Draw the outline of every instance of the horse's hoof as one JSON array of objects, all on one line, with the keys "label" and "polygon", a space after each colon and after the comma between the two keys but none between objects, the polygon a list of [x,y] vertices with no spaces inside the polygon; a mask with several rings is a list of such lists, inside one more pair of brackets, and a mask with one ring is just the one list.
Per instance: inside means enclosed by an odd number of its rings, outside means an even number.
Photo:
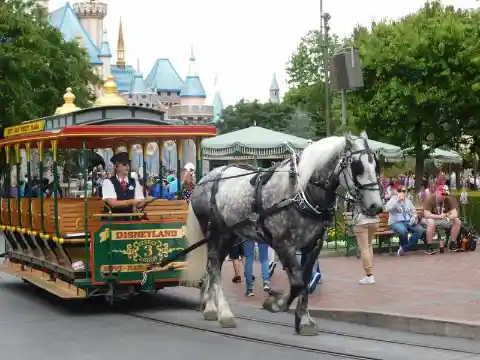
[{"label": "horse's hoof", "polygon": [[298,334],[302,336],[315,336],[319,334],[319,330],[316,324],[314,323],[306,325],[300,325],[298,330],[297,331]]},{"label": "horse's hoof", "polygon": [[210,304],[206,304],[205,308],[203,312],[203,316],[205,320],[210,321],[216,321],[218,317],[217,316],[217,309],[214,305]]},{"label": "horse's hoof", "polygon": [[219,322],[222,328],[236,328],[236,324],[235,319],[232,315],[232,317],[224,317],[219,319]]},{"label": "horse's hoof", "polygon": [[278,305],[276,297],[270,296],[264,301],[263,306],[263,308],[273,313],[277,313],[281,311],[280,307]]}]

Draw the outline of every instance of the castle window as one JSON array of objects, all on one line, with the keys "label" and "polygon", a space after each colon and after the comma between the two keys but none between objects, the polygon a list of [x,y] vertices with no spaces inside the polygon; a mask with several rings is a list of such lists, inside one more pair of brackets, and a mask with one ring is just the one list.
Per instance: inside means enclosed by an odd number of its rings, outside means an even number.
[{"label": "castle window", "polygon": [[171,92],[167,92],[167,96],[171,96]]}]

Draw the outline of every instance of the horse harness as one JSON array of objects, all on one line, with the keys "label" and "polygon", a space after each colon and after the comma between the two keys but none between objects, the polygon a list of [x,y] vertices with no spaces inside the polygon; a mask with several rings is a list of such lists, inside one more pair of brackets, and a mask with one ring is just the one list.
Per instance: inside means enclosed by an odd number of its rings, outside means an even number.
[{"label": "horse harness", "polygon": [[[265,221],[269,216],[295,205],[302,214],[318,219],[323,220],[327,223],[331,223],[331,218],[335,208],[329,209],[323,209],[320,211],[312,211],[312,206],[307,202],[308,206],[297,196],[291,198],[283,199],[269,208],[265,208],[263,204],[262,193],[263,188],[269,181],[277,170],[278,164],[265,170],[256,169],[258,172],[250,179],[250,183],[254,188],[254,195],[252,205],[252,212],[249,217],[231,226],[230,229],[249,224],[253,224],[257,231],[258,235],[267,241],[272,241],[272,235],[269,229],[265,225]],[[215,198],[218,191],[219,183],[222,179],[223,172],[232,167],[236,167],[241,169],[255,171],[255,168],[246,164],[235,164],[224,167],[215,177],[211,191],[210,206],[210,213],[209,226],[212,226],[215,219],[218,223],[220,218],[218,209]],[[297,166],[300,158],[295,155],[288,160],[291,164],[289,172],[290,181],[293,187],[296,185],[296,176],[298,173]],[[223,229],[227,228],[226,224],[217,223],[218,228]],[[241,174],[245,176],[250,174]]]}]

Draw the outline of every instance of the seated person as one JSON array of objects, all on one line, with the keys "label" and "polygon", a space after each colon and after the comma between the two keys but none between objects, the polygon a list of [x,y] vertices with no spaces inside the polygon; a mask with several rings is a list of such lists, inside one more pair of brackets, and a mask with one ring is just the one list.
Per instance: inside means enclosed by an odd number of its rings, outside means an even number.
[{"label": "seated person", "polygon": [[[134,207],[139,208],[144,206],[151,199],[145,200],[139,181],[129,176],[130,162],[128,158],[128,153],[123,152],[112,156],[111,161],[115,167],[115,175],[109,178],[104,180],[102,188],[103,198],[105,200],[107,213],[124,213],[126,214],[134,212]],[[130,220],[129,216],[124,218],[115,218],[115,220]]]},{"label": "seated person", "polygon": [[457,239],[461,228],[461,221],[459,217],[459,213],[457,201],[449,195],[448,187],[445,185],[439,185],[437,191],[433,194],[427,197],[424,202],[424,216],[427,226],[427,234],[426,239],[430,250],[426,250],[426,254],[436,254],[431,245],[433,237],[437,227],[448,230],[450,230],[451,235],[450,239],[452,248],[456,251],[458,251]]},{"label": "seated person", "polygon": [[[399,234],[400,244],[397,254],[402,256],[412,245],[415,246],[420,238],[423,236],[425,231],[418,222],[418,219],[416,209],[412,201],[405,196],[405,189],[404,185],[400,185],[387,203],[386,205],[386,209],[389,213],[388,224],[391,230]],[[408,238],[408,233],[411,232],[410,241]]]},{"label": "seated person", "polygon": [[153,197],[158,199],[159,198],[167,200],[174,200],[174,194],[170,192],[169,187],[170,189],[170,183],[169,185],[166,179],[162,179],[157,181],[153,187],[152,193]]}]

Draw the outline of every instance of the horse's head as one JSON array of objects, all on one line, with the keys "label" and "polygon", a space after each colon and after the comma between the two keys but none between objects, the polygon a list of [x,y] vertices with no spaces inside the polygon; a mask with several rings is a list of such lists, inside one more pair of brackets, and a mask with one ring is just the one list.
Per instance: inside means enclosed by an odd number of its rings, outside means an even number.
[{"label": "horse's head", "polygon": [[362,136],[358,137],[350,135],[346,135],[344,152],[341,156],[340,161],[339,182],[348,192],[350,197],[361,203],[366,214],[371,215],[376,215],[382,212],[383,207],[381,195],[381,188],[378,182],[378,177],[380,173],[379,162],[375,154],[369,147],[366,137]]}]

